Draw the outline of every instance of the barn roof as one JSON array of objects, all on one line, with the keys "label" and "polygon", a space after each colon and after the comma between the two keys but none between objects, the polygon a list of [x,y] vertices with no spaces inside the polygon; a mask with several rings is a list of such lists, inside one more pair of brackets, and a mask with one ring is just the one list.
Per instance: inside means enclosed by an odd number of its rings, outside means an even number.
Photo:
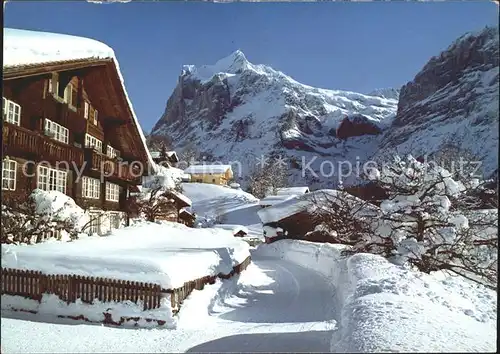
[{"label": "barn roof", "polygon": [[354,205],[364,206],[360,216],[369,214],[378,213],[379,208],[370,204],[366,205],[366,202],[343,191],[324,189],[301,195],[290,198],[280,203],[274,205],[257,211],[259,217],[263,224],[277,222],[291,216],[301,212],[315,210],[319,208],[325,207],[332,202],[336,202],[338,200],[344,200]]},{"label": "barn roof", "polygon": [[259,205],[264,206],[272,206],[285,201],[294,197],[296,196],[294,195],[272,195],[264,198],[259,201]]}]

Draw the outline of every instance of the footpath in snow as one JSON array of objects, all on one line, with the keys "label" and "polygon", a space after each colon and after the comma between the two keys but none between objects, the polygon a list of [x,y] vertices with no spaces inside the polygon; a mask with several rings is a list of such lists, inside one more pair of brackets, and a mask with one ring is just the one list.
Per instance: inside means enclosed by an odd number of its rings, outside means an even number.
[{"label": "footpath in snow", "polygon": [[497,296],[496,292],[457,276],[452,276],[439,272],[430,275],[401,268],[390,263],[382,257],[369,254],[360,254],[347,258],[341,257],[342,245],[320,244],[303,241],[283,240],[269,245],[263,245],[256,250],[260,257],[269,256],[292,261],[296,264],[318,272],[331,282],[336,289],[336,306],[339,310],[337,321],[338,328],[334,333],[331,345],[331,352],[372,352],[377,351],[418,352],[450,352],[465,351],[496,352],[497,320]]}]

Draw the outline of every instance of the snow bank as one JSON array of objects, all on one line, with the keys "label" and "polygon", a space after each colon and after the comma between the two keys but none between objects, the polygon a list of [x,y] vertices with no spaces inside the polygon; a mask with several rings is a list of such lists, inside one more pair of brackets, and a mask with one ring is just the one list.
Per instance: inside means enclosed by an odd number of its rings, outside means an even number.
[{"label": "snow bank", "polygon": [[[50,294],[44,294],[40,302],[19,296],[5,295],[1,296],[2,310],[15,311],[19,309],[26,311],[34,312],[40,315],[71,317],[77,317],[82,316],[89,321],[102,323],[105,319],[105,314],[111,315],[111,320],[120,324],[122,318],[141,318],[137,323],[140,327],[153,327],[158,325],[158,322],[147,322],[146,319],[165,321],[166,328],[174,328],[177,322],[173,317],[171,309],[169,296],[161,298],[159,308],[148,310],[143,310],[143,305],[140,300],[137,304],[131,301],[115,302],[102,302],[96,299],[91,304],[85,303],[78,299],[73,303],[68,303],[59,299],[58,295]],[[136,326],[136,321],[130,320],[123,323],[126,325]]]},{"label": "snow bank", "polygon": [[2,255],[9,255],[2,258],[2,267],[9,268],[37,270],[47,274],[69,274],[154,283],[160,285],[165,289],[181,287],[186,282],[209,275],[228,274],[234,266],[244,261],[249,255],[249,245],[235,237],[228,231],[220,229],[193,229],[180,224],[167,222],[159,223],[144,222],[124,229],[113,230],[111,236],[103,237],[90,237],[67,243],[58,242],[38,244],[28,247],[22,246],[2,245]]},{"label": "snow bank", "polygon": [[224,229],[232,232],[233,234],[234,235],[241,231],[245,233],[245,234],[249,234],[249,229],[242,225],[230,224],[215,224],[214,227]]},{"label": "snow bank", "polygon": [[35,200],[36,213],[49,216],[53,220],[70,220],[73,225],[77,228],[81,228],[87,224],[89,220],[89,217],[82,208],[78,206],[72,198],[61,192],[57,191],[44,191],[39,189],[35,189],[30,196]]},{"label": "snow bank", "polygon": [[305,241],[282,240],[269,245],[259,245],[255,252],[264,256],[279,257],[316,271],[331,280],[337,288],[337,298],[332,300],[332,305],[338,306],[339,320],[339,329],[335,332],[331,345],[332,352],[362,352],[385,351],[409,352],[414,351],[442,352],[471,351],[496,351],[497,294],[493,291],[459,277],[451,276],[438,272],[430,275],[405,269],[392,264],[382,257],[369,254],[359,254],[346,258],[340,255],[345,246],[328,244],[317,244]]}]

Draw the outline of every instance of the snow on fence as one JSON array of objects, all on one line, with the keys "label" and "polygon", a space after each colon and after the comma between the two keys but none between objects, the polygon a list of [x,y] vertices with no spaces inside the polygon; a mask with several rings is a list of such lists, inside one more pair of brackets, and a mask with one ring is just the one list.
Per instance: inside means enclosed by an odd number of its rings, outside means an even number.
[{"label": "snow on fence", "polygon": [[[102,302],[118,302],[131,301],[137,304],[143,303],[143,310],[152,310],[160,307],[161,298],[166,294],[170,294],[172,313],[177,313],[181,305],[194,289],[202,290],[206,284],[214,284],[217,277],[227,279],[245,270],[252,260],[248,256],[243,262],[233,267],[232,271],[228,274],[221,273],[216,276],[207,276],[184,283],[183,287],[172,289],[163,289],[158,284],[119,280],[106,278],[80,276],[74,275],[48,275],[38,271],[3,268],[1,276],[2,280],[1,291],[3,295],[19,296],[41,302],[44,293],[57,295],[59,299],[69,304],[74,302],[78,299],[85,303],[92,304],[95,298]],[[128,320],[122,318],[120,322],[115,322],[106,314],[103,322],[118,325]],[[76,319],[87,319],[82,316],[75,317],[67,316]],[[158,324],[162,325],[165,321],[157,320]],[[138,321],[139,317],[131,319]],[[152,319],[146,319],[149,323]],[[16,309],[22,311],[25,309]]]}]

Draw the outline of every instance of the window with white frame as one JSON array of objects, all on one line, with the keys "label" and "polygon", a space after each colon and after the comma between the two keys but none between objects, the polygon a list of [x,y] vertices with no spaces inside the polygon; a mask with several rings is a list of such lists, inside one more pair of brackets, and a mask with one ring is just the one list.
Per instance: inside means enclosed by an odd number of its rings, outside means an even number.
[{"label": "window with white frame", "polygon": [[106,200],[109,201],[113,201],[117,202],[119,201],[119,197],[120,189],[119,185],[107,182],[106,183]]},{"label": "window with white frame", "polygon": [[71,83],[67,83],[69,84],[65,87],[64,94],[64,100],[69,106],[73,107],[76,102],[73,102],[73,86]]},{"label": "window with white frame", "polygon": [[38,166],[38,183],[37,187],[45,191],[56,190],[63,193],[66,193],[67,176],[67,172],[51,168],[44,166]]},{"label": "window with white frame", "polygon": [[88,119],[89,115],[90,107],[89,103],[86,101],[84,101],[84,118],[87,119]]},{"label": "window with white frame", "polygon": [[18,104],[14,102],[3,97],[3,120],[10,123],[18,125],[20,125],[21,111],[21,106]]},{"label": "window with white frame", "polygon": [[94,125],[97,125],[98,119],[98,111],[96,108],[94,111],[93,117],[93,121]]},{"label": "window with white frame", "polygon": [[2,161],[2,189],[5,190],[15,190],[16,188],[16,180],[17,162],[12,160],[6,159]]},{"label": "window with white frame", "polygon": [[100,197],[100,180],[98,179],[87,177],[83,177],[82,180],[82,197],[86,198],[95,199],[99,199]]},{"label": "window with white frame", "polygon": [[86,134],[85,137],[85,147],[88,148],[93,148],[99,151],[100,152],[102,152],[102,141],[92,136],[93,135]]},{"label": "window with white frame", "polygon": [[107,145],[107,153],[106,151],[107,156],[111,158],[115,158],[115,157],[119,156],[119,151],[111,146],[109,145]]},{"label": "window with white frame", "polygon": [[67,144],[69,143],[69,130],[61,125],[52,121],[48,119],[45,119],[45,134],[53,138],[54,139]]}]

